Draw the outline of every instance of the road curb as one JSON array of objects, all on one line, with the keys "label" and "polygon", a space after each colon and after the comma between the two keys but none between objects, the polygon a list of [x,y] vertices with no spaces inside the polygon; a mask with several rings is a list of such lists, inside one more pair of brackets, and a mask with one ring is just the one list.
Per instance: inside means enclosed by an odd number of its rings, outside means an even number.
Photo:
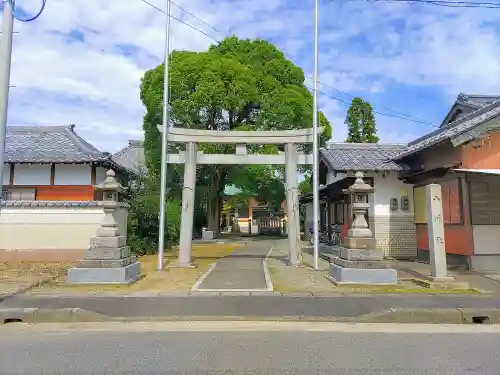
[{"label": "road curb", "polygon": [[0,300],[4,300],[9,298],[14,297],[20,294],[23,294],[29,291],[34,288],[42,286],[51,282],[54,280],[54,277],[48,276],[49,277],[42,278],[24,287],[19,288],[12,292],[0,294]]},{"label": "road curb", "polygon": [[385,311],[366,314],[351,320],[351,321],[375,323],[419,323],[442,324],[500,324],[500,309],[485,309],[463,308],[451,308],[447,309],[443,308],[429,309],[389,309]]},{"label": "road curb", "polygon": [[17,322],[28,323],[45,323],[82,322],[101,322],[113,320],[112,318],[95,312],[78,308],[62,308],[58,309],[42,308],[10,308],[6,309],[0,309],[0,321],[4,324]]},{"label": "road curb", "polygon": [[113,317],[78,308],[62,308],[58,309],[44,308],[8,308],[0,310],[0,320],[3,324],[14,323],[66,323],[89,322],[119,322],[142,321],[298,321],[305,321],[367,323],[404,323],[427,324],[500,324],[500,309],[479,309],[461,308],[439,309],[392,309],[363,315],[355,317],[338,317],[332,316],[326,317],[290,316],[273,317],[259,316],[196,316],[186,315],[180,316],[146,317],[129,318],[123,317]]}]

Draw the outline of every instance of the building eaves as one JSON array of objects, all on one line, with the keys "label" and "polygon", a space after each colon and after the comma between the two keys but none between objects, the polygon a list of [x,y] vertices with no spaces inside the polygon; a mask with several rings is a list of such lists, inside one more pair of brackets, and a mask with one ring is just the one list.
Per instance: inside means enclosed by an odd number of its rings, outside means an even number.
[{"label": "building eaves", "polygon": [[404,144],[394,144],[344,143],[330,143],[327,148],[320,149],[320,156],[331,170],[338,171],[401,171],[409,168],[405,165],[391,160],[408,147]]},{"label": "building eaves", "polygon": [[128,146],[119,151],[111,156],[113,162],[122,167],[136,174],[146,174],[147,170],[145,164],[145,160],[143,144],[141,141],[134,140],[130,140]]},{"label": "building eaves", "polygon": [[76,163],[103,162],[110,159],[109,153],[105,153],[100,151],[75,133],[73,124],[68,126],[13,126],[7,127],[5,149],[5,163]]},{"label": "building eaves", "polygon": [[500,100],[500,95],[482,95],[472,94],[460,93],[457,98],[456,104],[457,103],[464,105],[476,110],[482,108],[491,104],[496,101]]},{"label": "building eaves", "polygon": [[435,130],[409,143],[407,149],[392,159],[397,161],[447,140],[450,140],[472,130],[476,127],[500,115],[500,99],[491,104],[472,112],[441,128]]}]

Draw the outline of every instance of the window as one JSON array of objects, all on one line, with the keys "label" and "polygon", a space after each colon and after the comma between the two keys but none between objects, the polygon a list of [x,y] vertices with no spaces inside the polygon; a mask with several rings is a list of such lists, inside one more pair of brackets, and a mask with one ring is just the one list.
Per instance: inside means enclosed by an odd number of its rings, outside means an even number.
[{"label": "window", "polygon": [[471,220],[473,225],[500,225],[500,183],[483,181],[471,181],[469,185],[470,197]]},{"label": "window", "polygon": [[[461,190],[458,178],[453,180],[447,181],[441,183],[443,216],[444,224],[462,224]],[[426,195],[425,186],[414,188],[414,210],[415,223],[426,224],[427,222]]]},{"label": "window", "polygon": [[30,201],[35,200],[36,190],[37,189],[31,188],[6,188],[2,193],[2,198],[3,200],[12,201]]},{"label": "window", "polygon": [[445,224],[462,224],[462,212],[461,205],[460,192],[459,179],[454,180],[448,181],[441,183],[442,190],[443,210],[443,216]]}]

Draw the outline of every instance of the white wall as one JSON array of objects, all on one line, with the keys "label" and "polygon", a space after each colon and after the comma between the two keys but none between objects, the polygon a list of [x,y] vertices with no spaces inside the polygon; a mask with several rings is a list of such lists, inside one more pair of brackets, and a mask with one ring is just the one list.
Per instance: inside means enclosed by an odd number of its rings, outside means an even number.
[{"label": "white wall", "polygon": [[96,184],[98,184],[102,183],[106,179],[106,175],[107,169],[102,167],[97,167],[96,170]]},{"label": "white wall", "polygon": [[344,173],[337,173],[335,176],[333,172],[329,171],[328,171],[327,175],[326,180],[327,185],[331,184],[344,178],[348,176],[348,174]]},{"label": "white wall", "polygon": [[54,185],[91,185],[91,164],[56,164],[55,167],[54,181]]},{"label": "white wall", "polygon": [[15,164],[14,169],[14,185],[50,185],[51,164]]},{"label": "white wall", "polygon": [[473,230],[474,252],[475,255],[487,255],[500,254],[500,248],[498,245],[500,242],[500,225],[473,225]]},{"label": "white wall", "polygon": [[[413,200],[413,186],[411,185],[405,184],[397,178],[397,172],[392,172],[383,177],[379,174],[373,174],[374,178],[375,194],[373,194],[373,214],[379,216],[392,216],[413,214],[413,209],[414,205]],[[408,196],[409,200],[409,211],[401,211],[401,196]],[[392,211],[390,209],[390,198],[398,198],[398,210]]]},{"label": "white wall", "polygon": [[306,202],[305,215],[305,227],[304,229],[306,233],[308,232],[309,228],[313,228],[314,221],[313,218],[313,203],[311,202],[307,203]]},{"label": "white wall", "polygon": [[10,181],[10,164],[4,164],[3,167],[3,173],[2,184],[3,186],[8,185],[9,185]]},{"label": "white wall", "polygon": [[[377,215],[407,215],[413,212],[413,186],[405,184],[397,178],[398,176],[397,172],[386,173],[384,178],[381,173],[367,172],[363,174],[365,178],[374,178],[375,193],[369,196],[369,201],[370,205],[369,214],[370,216]],[[327,175],[327,184],[330,184],[340,180],[346,177],[354,177],[354,173],[337,173],[335,177],[333,173],[329,171]],[[409,211],[401,211],[401,196],[409,196]],[[390,198],[398,198],[398,210],[394,211],[390,211]]]},{"label": "white wall", "polygon": [[[90,238],[94,237],[104,216],[103,207],[94,206],[90,207],[2,207],[2,213],[0,217],[0,250],[53,250],[58,249],[63,250],[84,249],[88,247]],[[122,235],[126,235],[127,210],[119,207],[115,216]]]}]

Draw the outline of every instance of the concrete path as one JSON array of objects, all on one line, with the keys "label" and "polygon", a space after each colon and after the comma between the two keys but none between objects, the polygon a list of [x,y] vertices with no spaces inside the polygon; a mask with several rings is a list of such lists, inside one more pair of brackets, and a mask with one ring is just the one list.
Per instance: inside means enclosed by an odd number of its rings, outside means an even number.
[{"label": "concrete path", "polygon": [[193,287],[191,291],[210,291],[214,292],[229,291],[272,291],[273,289],[267,266],[266,257],[275,244],[276,240],[256,238],[254,239],[249,239],[245,246],[236,250],[228,256],[220,259],[203,275]]}]

